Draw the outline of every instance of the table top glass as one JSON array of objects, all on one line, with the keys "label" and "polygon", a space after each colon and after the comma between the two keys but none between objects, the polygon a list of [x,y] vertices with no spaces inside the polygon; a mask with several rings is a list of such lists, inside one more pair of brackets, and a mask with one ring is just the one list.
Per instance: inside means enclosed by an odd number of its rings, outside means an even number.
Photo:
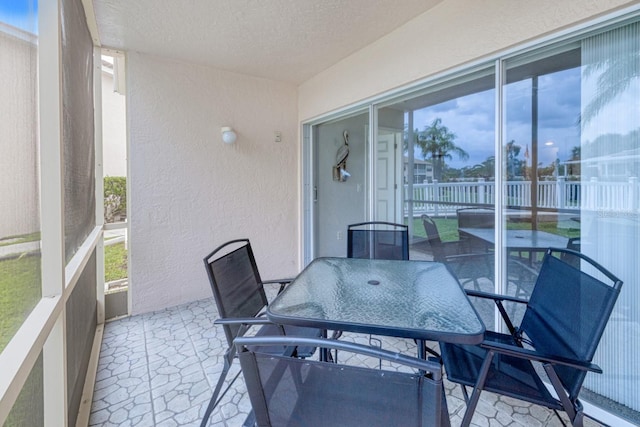
[{"label": "table top glass", "polygon": [[268,318],[277,323],[356,332],[449,342],[476,344],[482,341],[485,328],[458,281],[443,264],[429,261],[398,261],[343,258],[318,258],[311,262],[285,290],[268,306],[267,313]]},{"label": "table top glass", "polygon": [[[518,249],[545,249],[551,247],[556,247],[565,248],[568,241],[566,237],[538,230],[530,230],[510,229],[506,231],[506,247]],[[478,238],[491,244],[495,244],[495,230],[491,228],[460,228],[459,231]]]}]

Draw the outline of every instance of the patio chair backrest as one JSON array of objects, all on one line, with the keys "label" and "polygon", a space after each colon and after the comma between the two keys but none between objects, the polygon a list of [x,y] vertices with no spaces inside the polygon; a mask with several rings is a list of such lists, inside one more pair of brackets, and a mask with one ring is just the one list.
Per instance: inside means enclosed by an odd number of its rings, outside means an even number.
[{"label": "patio chair backrest", "polygon": [[408,226],[402,224],[398,224],[387,222],[375,221],[352,224],[348,226],[347,246],[347,258],[353,258],[399,260],[409,260]]},{"label": "patio chair backrest", "polygon": [[[519,330],[530,340],[537,351],[551,355],[579,360],[586,363],[591,362],[621,289],[622,282],[596,262],[583,254],[563,248],[550,248],[546,253]],[[558,375],[571,398],[576,398],[587,371],[567,367],[556,367]],[[581,259],[582,271],[571,264],[561,259],[564,253]],[[608,284],[585,272],[586,266],[600,277],[608,279],[612,284]]]},{"label": "patio chair backrest", "polygon": [[[348,426],[352,427],[425,426],[439,426],[442,413],[444,392],[442,387],[441,368],[438,363],[412,358],[382,350],[337,340],[308,340],[300,342],[294,338],[284,337],[287,345],[314,345],[319,347],[328,345],[343,352],[348,351],[361,357],[356,347],[366,350],[365,356],[380,357],[401,364],[403,359],[411,359],[421,365],[410,365],[412,372],[400,372],[311,360],[304,360],[281,356],[271,356],[249,350],[253,346],[265,347],[265,340],[246,337],[235,341],[245,381],[258,426]],[[422,375],[418,369],[426,370],[429,375]],[[278,343],[283,344],[281,338]]]},{"label": "patio chair backrest", "polygon": [[[250,244],[248,239],[236,239],[228,242],[220,246],[204,258],[205,265],[220,317],[225,318],[246,318],[255,317],[267,304],[267,299]],[[230,347],[241,325],[223,325],[227,341]]]},{"label": "patio chair backrest", "polygon": [[[580,269],[580,257],[573,255],[573,252],[561,253],[560,259],[570,264],[576,268]],[[581,252],[581,242],[580,237],[573,237],[568,239],[567,243],[566,248],[576,252]]]},{"label": "patio chair backrest", "polygon": [[436,224],[433,218],[425,214],[424,213],[421,217],[427,238],[428,241],[431,248],[434,261],[441,262],[446,262],[446,255],[440,235]]},{"label": "patio chair backrest", "polygon": [[570,249],[575,251],[580,252],[581,246],[581,238],[579,237],[572,237],[568,239],[567,244],[567,249]]}]

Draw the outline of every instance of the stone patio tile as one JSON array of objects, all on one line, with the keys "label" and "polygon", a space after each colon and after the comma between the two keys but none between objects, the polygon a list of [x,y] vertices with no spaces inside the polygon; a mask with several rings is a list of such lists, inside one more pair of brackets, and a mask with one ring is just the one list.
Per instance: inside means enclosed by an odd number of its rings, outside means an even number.
[{"label": "stone patio tile", "polygon": [[[106,324],[97,373],[89,425],[93,427],[126,426],[144,427],[161,426],[198,426],[220,375],[227,344],[222,328],[213,324],[218,315],[212,297],[148,314],[119,319]],[[552,426],[561,425],[551,410],[483,391],[472,425],[493,427]],[[208,425],[218,427],[240,427],[252,409],[241,374],[211,416]],[[341,339],[368,345],[370,338],[380,341],[382,348],[415,355],[416,348],[413,340],[345,333]],[[452,427],[459,426],[466,408],[459,386],[444,381]],[[348,355],[342,351],[338,356],[341,362],[377,367],[379,363],[377,359]],[[227,384],[239,370],[239,363],[235,360],[227,377]],[[277,286],[273,286],[267,291],[270,299],[275,295]],[[599,427],[598,423],[585,419],[586,427]],[[398,369],[386,360],[383,364],[384,369]],[[428,343],[434,350],[438,351],[437,343]]]}]

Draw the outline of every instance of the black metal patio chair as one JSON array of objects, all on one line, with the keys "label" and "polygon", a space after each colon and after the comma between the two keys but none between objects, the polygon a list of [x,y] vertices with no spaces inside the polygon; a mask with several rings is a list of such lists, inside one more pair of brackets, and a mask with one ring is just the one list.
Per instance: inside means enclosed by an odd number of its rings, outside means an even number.
[{"label": "black metal patio chair", "polygon": [[[572,237],[568,239],[566,248],[579,252],[581,251],[581,237]],[[562,259],[572,264],[575,268],[580,268],[580,259],[571,255],[563,254]]]},{"label": "black metal patio chair", "polygon": [[409,250],[408,227],[407,225],[379,221],[355,223],[348,226],[347,245],[347,257],[352,258],[378,259],[397,260],[409,260]]},{"label": "black metal patio chair", "polygon": [[[268,303],[264,284],[280,284],[280,292],[291,279],[263,281],[260,276],[249,239],[238,239],[224,243],[204,258],[204,262],[220,318],[214,322],[218,325],[222,325],[228,345],[224,355],[224,366],[200,425],[205,427],[212,412],[237,378],[239,373],[230,381],[224,391],[221,391],[236,354],[233,340],[245,334],[253,326],[258,326],[255,335],[287,335],[307,337],[319,337],[323,331],[317,329],[277,325],[270,323],[264,315],[264,310]],[[311,356],[316,349],[310,346],[280,347],[271,346],[267,348],[252,348],[256,351],[265,351],[275,354],[285,354],[302,358]]]},{"label": "black metal patio chair", "polygon": [[[353,224],[348,225],[347,232],[347,258],[370,259],[403,260],[409,260],[409,249],[408,226],[406,225],[380,221],[373,221]],[[379,339],[373,338],[370,334],[369,339],[370,344],[375,341],[380,347],[382,343]],[[342,335],[342,331],[334,331],[332,338],[337,339]],[[337,358],[338,353],[336,352],[334,357]]]},{"label": "black metal patio chair", "polygon": [[[494,300],[510,333],[487,332],[483,343],[477,346],[465,346],[440,343],[441,352],[448,380],[461,384],[468,408],[462,425],[469,425],[482,390],[486,390],[547,407],[557,411],[565,411],[573,426],[581,426],[583,422],[583,409],[578,397],[583,382],[587,372],[602,373],[601,368],[591,362],[621,289],[622,282],[595,261],[580,253],[564,248],[550,248],[545,254],[534,288],[528,300],[502,295],[489,294],[468,290],[467,295]],[[519,326],[515,326],[504,309],[503,302],[520,303],[526,305],[524,316]],[[579,257],[582,271],[562,259],[567,256]],[[465,386],[474,386],[474,391],[469,399]],[[548,390],[545,381],[550,383],[556,396]],[[547,377],[535,368],[540,365]]]},{"label": "black metal patio chair", "polygon": [[[441,366],[437,362],[420,359],[372,347],[340,341],[321,339],[303,339],[288,337],[245,337],[235,339],[243,374],[258,426],[348,426],[352,427],[425,426],[449,425],[448,414],[441,376]],[[311,360],[304,360],[283,356],[275,356],[257,352],[251,349],[259,346],[263,348],[270,345],[279,347],[304,346],[333,349],[355,354],[358,358],[369,357],[386,360],[406,369],[402,372]]]},{"label": "black metal patio chair", "polygon": [[440,236],[435,220],[428,215],[424,214],[421,217],[431,252],[434,261],[446,263],[463,285],[470,282],[473,283],[474,289],[480,289],[479,278],[485,278],[493,282],[494,269],[493,264],[494,254],[483,250],[479,252],[470,252],[470,248],[465,242],[460,240],[452,241],[443,241]]},{"label": "black metal patio chair", "polygon": [[[456,210],[458,228],[495,228],[495,210],[491,208],[466,207],[468,208],[461,208]],[[488,252],[491,248],[484,241],[468,236],[460,235],[460,241],[466,248],[468,252]]]},{"label": "black metal patio chair", "polygon": [[452,241],[442,241],[438,228],[434,219],[430,216],[424,213],[421,218],[434,261],[446,263],[448,257],[459,255],[464,253],[464,248],[463,244],[460,240]]}]

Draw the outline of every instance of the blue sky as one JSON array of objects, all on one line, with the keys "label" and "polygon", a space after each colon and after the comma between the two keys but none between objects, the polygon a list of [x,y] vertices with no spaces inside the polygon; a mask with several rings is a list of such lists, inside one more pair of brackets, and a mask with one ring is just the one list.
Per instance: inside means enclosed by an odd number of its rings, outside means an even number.
[{"label": "blue sky", "polygon": [[[568,160],[572,148],[580,145],[580,134],[577,122],[580,111],[581,78],[579,68],[575,68],[539,77],[538,104],[539,117],[538,150],[539,162],[546,166],[557,157],[562,161]],[[454,156],[447,164],[456,168],[478,164],[494,154],[495,116],[495,93],[493,89],[462,97],[422,109],[414,112],[414,127],[422,130],[436,118],[442,119],[442,124],[448,127],[456,136],[455,142],[469,154],[469,159],[465,161],[460,160]],[[506,141],[514,140],[516,144],[521,146],[520,159],[523,159],[525,149],[528,145],[531,154],[531,80],[527,79],[507,85],[505,92],[506,106]],[[545,145],[545,142],[553,142],[553,145]]]},{"label": "blue sky", "polygon": [[36,34],[37,32],[37,18],[38,0],[0,0],[0,21],[7,24],[17,27],[28,32]]}]

